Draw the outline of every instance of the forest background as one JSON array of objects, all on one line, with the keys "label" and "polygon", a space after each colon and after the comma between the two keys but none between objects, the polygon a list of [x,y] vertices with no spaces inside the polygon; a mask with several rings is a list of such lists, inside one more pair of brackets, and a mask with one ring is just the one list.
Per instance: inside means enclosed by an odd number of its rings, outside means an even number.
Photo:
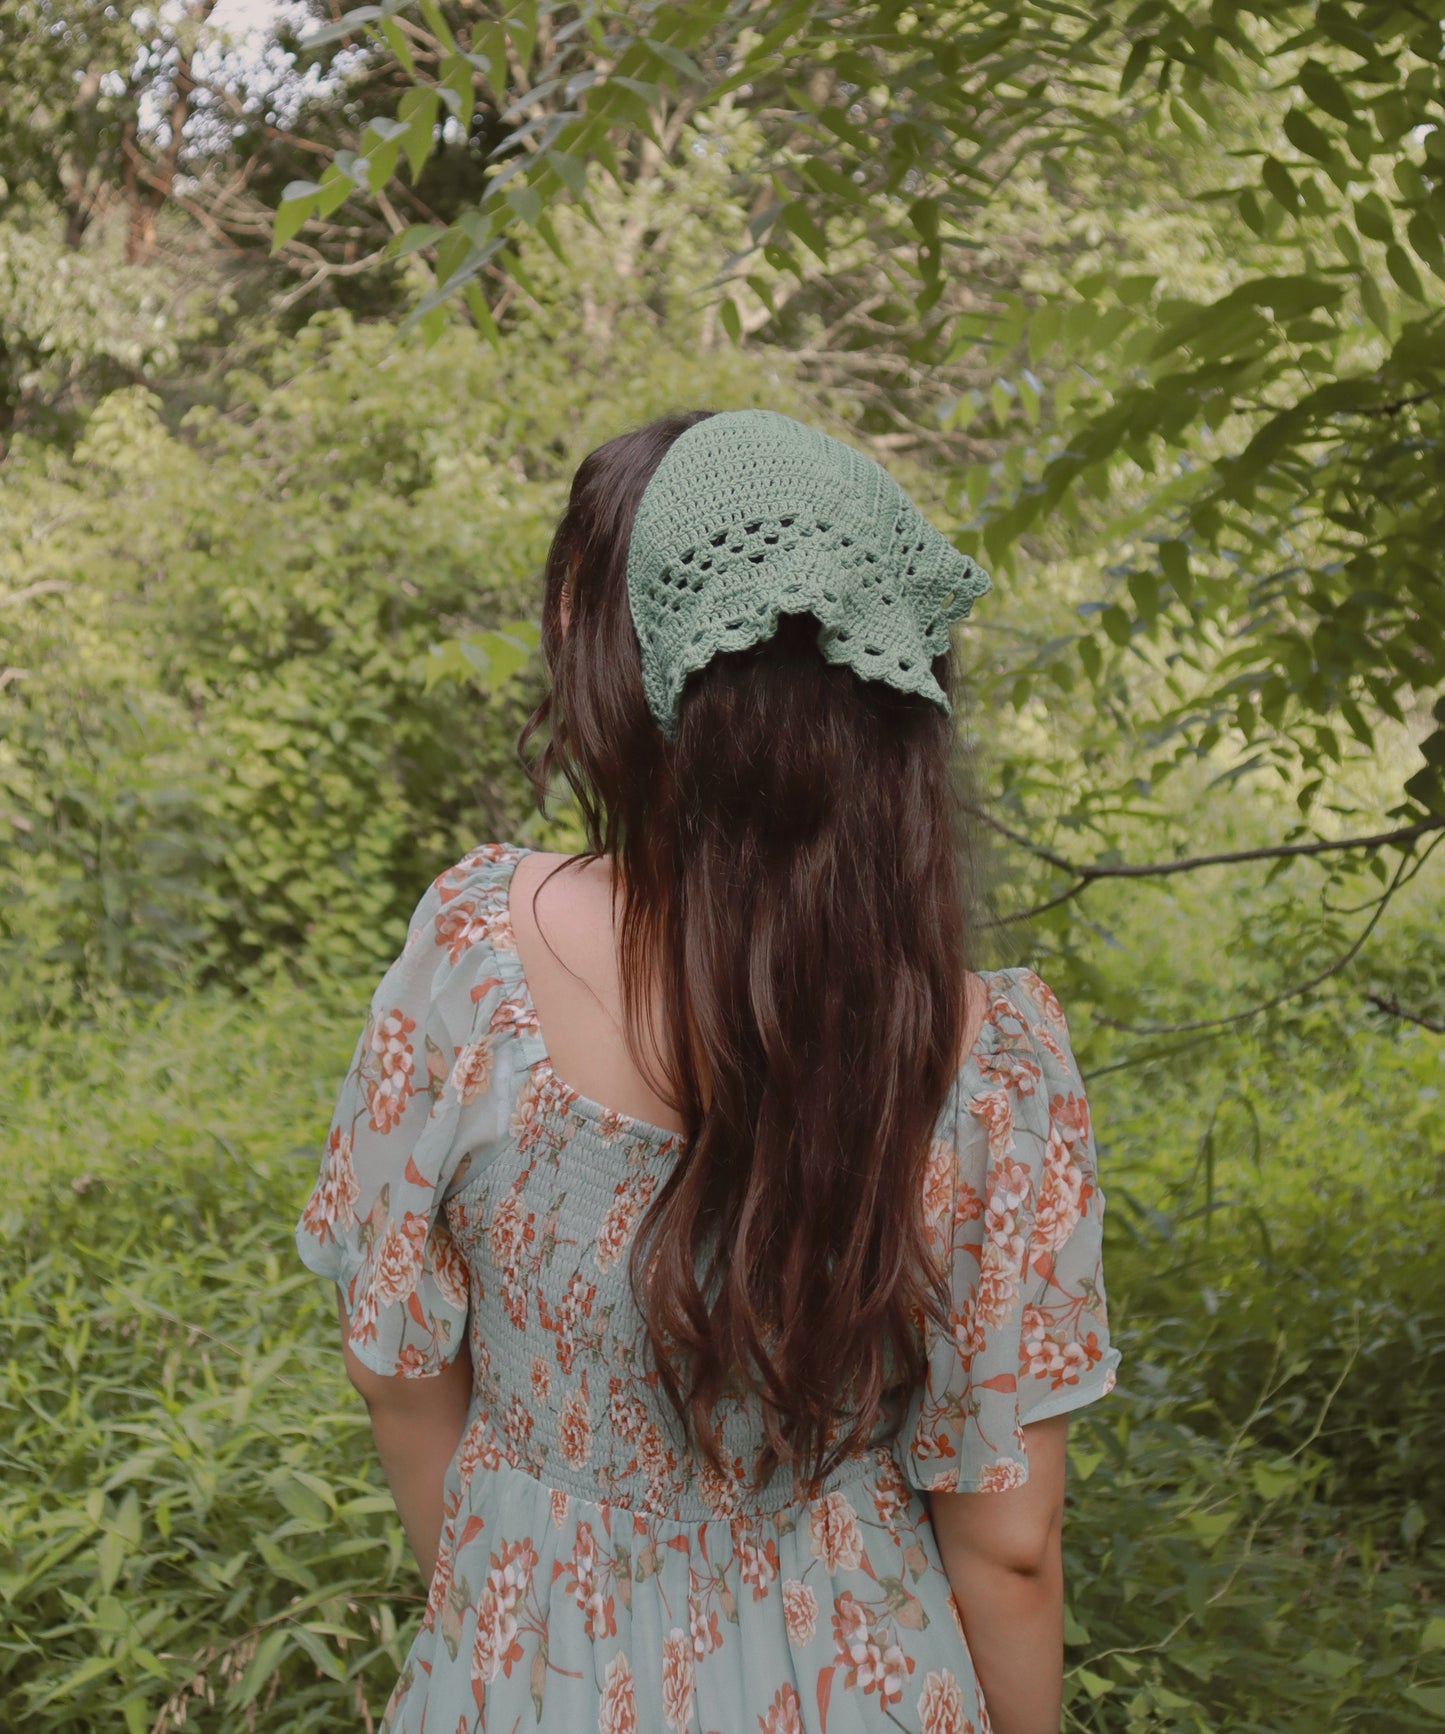
[{"label": "forest background", "polygon": [[1030,962],[1060,993],[1088,1079],[1106,1195],[1110,1308],[1124,1356],[1120,1389],[1072,1427],[1065,1727],[1079,1731],[1420,1729],[1445,1725],[1445,1513],[1437,1428],[1445,1393],[1442,836],[1445,832],[1442,5],[953,4],[421,4],[108,7],[0,0],[0,1000],[7,1026],[0,1254],[0,1722],[40,1730],[373,1726],[422,1608],[417,1579],[335,1350],[332,1298],[296,1263],[290,1237],[366,998],[428,879],[479,840],[580,847],[575,813],[533,811],[512,743],[537,694],[538,568],[572,468],[591,445],[668,407],[770,405],[818,422],[881,458],[996,583],[959,637],[992,846],[982,964]]}]

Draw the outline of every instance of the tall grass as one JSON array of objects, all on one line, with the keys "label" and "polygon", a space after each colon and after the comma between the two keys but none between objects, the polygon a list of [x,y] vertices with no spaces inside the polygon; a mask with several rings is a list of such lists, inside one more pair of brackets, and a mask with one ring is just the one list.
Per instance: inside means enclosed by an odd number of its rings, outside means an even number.
[{"label": "tall grass", "polygon": [[[5,1187],[0,1215],[0,1599],[0,1726],[36,1731],[362,1728],[379,1714],[422,1607],[422,1591],[336,1351],[332,1296],[294,1260],[290,1236],[359,1015],[280,986],[247,1003],[201,995],[146,1009],[117,1004],[85,1026],[20,1034],[12,1044],[3,1108]],[[1436,1428],[1445,1381],[1438,1041],[1361,1033],[1355,1076],[1322,1076],[1234,1042],[1207,1053],[1186,1083],[1119,1071],[1092,1089],[1109,1210],[1106,1273],[1124,1363],[1119,1391],[1074,1421],[1068,1526],[1068,1729],[1096,1731],[1415,1730],[1445,1723],[1445,1541]]]}]

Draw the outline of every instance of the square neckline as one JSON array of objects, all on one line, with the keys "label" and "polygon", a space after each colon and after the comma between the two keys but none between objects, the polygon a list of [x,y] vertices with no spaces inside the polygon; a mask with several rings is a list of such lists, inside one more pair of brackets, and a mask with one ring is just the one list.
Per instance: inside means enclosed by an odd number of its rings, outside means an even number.
[{"label": "square neckline", "polygon": [[[685,1131],[666,1127],[609,1106],[572,1087],[555,1069],[516,941],[511,906],[511,893],[517,865],[527,855],[544,852],[527,845],[509,845],[510,860],[500,887],[501,905],[511,943],[507,955],[511,965],[512,985],[522,1002],[535,1052],[528,1069],[544,1073],[565,1098],[565,1111],[578,1113],[587,1121],[660,1143],[663,1149],[672,1144],[686,1145],[689,1137]],[[971,1048],[955,1072],[950,1098],[968,1067],[980,1060],[993,1021],[990,1015],[995,1001],[994,981],[1020,971],[1004,968],[975,972],[985,984],[986,1000],[984,1016]]]}]

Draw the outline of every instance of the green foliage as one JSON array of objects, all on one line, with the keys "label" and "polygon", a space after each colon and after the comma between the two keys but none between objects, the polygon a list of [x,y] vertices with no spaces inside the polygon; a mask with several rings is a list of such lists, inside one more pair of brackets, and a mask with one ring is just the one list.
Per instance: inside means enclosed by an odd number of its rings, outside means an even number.
[{"label": "green foliage", "polygon": [[[1227,743],[1237,775],[1269,771],[1288,784],[1307,828],[1320,793],[1355,741],[1370,751],[1381,722],[1410,723],[1421,750],[1391,795],[1398,817],[1445,824],[1445,716],[1422,717],[1445,683],[1445,598],[1433,560],[1439,483],[1445,144],[1436,123],[1445,75],[1437,16],[1386,7],[1171,8],[1098,16],[1051,6],[914,8],[798,5],[742,15],[714,6],[613,8],[560,30],[558,6],[488,8],[461,34],[423,7],[407,39],[428,43],[427,68],[410,65],[411,94],[493,105],[517,119],[476,208],[414,241],[434,278],[413,312],[430,336],[443,330],[442,304],[462,289],[488,327],[494,316],[474,291],[483,270],[526,284],[527,231],[557,248],[556,211],[602,182],[645,180],[659,159],[694,148],[707,116],[743,99],[768,142],[718,246],[723,328],[741,341],[743,287],[774,313],[772,286],[756,272],[826,283],[836,302],[870,290],[871,319],[850,325],[848,340],[933,383],[962,355],[995,376],[971,389],[970,419],[990,443],[958,464],[959,541],[1003,576],[1036,557],[1036,538],[1063,533],[1108,550],[1107,575],[1070,631],[1042,644],[1012,685],[1026,699],[1035,675],[1069,686],[1080,673],[1157,744],[1151,782]],[[1079,271],[1067,228],[1081,184],[1099,193],[1097,216],[1138,199],[1140,182],[1163,199],[1191,198],[1229,268],[1218,285],[1178,284],[1167,253],[1116,240],[1095,270]],[[353,190],[366,198],[399,172],[400,110],[281,209],[283,228]],[[1045,226],[1026,274],[997,269],[1032,179]],[[406,3],[352,12],[339,26],[387,57]],[[921,440],[959,415],[924,383],[899,417]],[[1095,818],[1119,798],[1117,785],[1083,788],[1078,810]],[[793,333],[775,318],[770,338],[788,348]]]},{"label": "green foliage", "polygon": [[[92,1026],[36,1031],[13,1057],[4,1112],[7,1205],[0,1219],[0,1306],[10,1350],[0,1381],[7,1472],[0,1481],[1,1723],[36,1730],[155,1726],[165,1704],[199,1728],[331,1728],[379,1714],[421,1610],[421,1590],[337,1349],[332,1293],[297,1263],[289,1231],[313,1178],[333,1087],[349,1054],[367,983],[326,992],[274,986],[244,1004],[213,992],[139,1008],[115,1000]],[[1106,1190],[1110,1304],[1125,1358],[1119,1390],[1072,1424],[1068,1570],[1068,1729],[1110,1734],[1437,1727],[1445,1656],[1436,1606],[1445,1584],[1445,1512],[1433,1466],[1445,1375],[1445,1286],[1435,1254],[1445,1223],[1438,1153],[1439,1043],[1357,1030],[1349,1065],[1324,1075],[1307,1042],[1286,1059],[1247,1041],[1179,1067],[1109,1071],[1090,1084]]]},{"label": "green foliage", "polygon": [[647,325],[616,319],[606,341],[619,389],[598,400],[579,365],[584,338],[557,338],[540,319],[534,336],[497,353],[459,328],[430,350],[398,346],[393,331],[335,316],[315,321],[268,374],[235,375],[224,410],[196,409],[173,431],[148,393],[113,392],[100,403],[72,460],[22,440],[8,462],[7,487],[20,536],[0,565],[8,660],[23,672],[0,692],[0,786],[11,814],[0,844],[0,944],[43,1002],[101,980],[150,991],[185,968],[246,982],[290,961],[311,974],[380,963],[392,953],[421,884],[481,838],[563,836],[529,826],[530,793],[512,745],[537,692],[538,571],[573,468],[590,445],[679,401],[720,400],[756,389],[718,357],[655,344]]}]

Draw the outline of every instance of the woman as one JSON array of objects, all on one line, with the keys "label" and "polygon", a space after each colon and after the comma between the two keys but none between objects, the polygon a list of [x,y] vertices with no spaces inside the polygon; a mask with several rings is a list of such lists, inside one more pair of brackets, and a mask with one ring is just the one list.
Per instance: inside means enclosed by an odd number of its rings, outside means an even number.
[{"label": "woman", "polygon": [[546,566],[542,643],[552,687],[521,736],[549,733],[532,769],[539,798],[560,773],[578,795],[590,851],[573,859],[491,842],[441,873],[419,902],[403,952],[377,988],[296,1240],[307,1265],[337,1281],[345,1354],[430,1597],[382,1729],[733,1733],[904,1729],[933,1734],[1057,1734],[1061,1711],[1061,1527],[1067,1413],[1114,1385],[1100,1258],[1101,1209],[1087,1107],[1059,1002],[1026,967],[972,975],[955,789],[949,627],[990,584],[867,458],[785,416],[755,411],[672,416],[604,444],[580,466]]}]

